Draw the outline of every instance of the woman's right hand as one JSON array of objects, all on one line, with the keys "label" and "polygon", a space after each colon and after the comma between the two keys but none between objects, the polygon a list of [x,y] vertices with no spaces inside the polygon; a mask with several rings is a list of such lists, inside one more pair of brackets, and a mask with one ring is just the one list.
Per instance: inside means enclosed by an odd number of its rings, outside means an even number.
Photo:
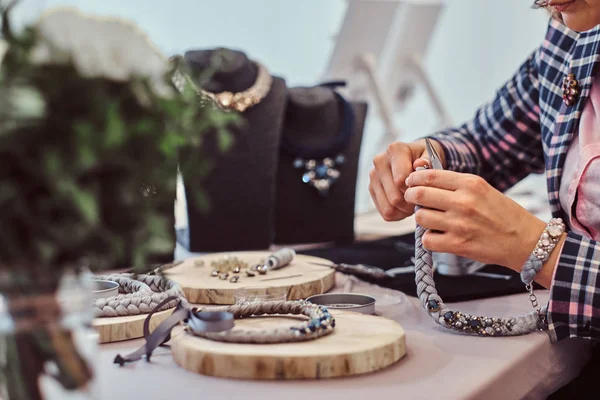
[{"label": "woman's right hand", "polygon": [[[426,149],[425,139],[410,143],[395,142],[388,146],[386,152],[377,155],[373,160],[374,167],[370,174],[370,181],[369,188],[371,196],[380,215],[387,221],[398,221],[414,214],[414,205],[405,201],[404,194],[407,188],[405,181],[408,177],[417,167],[428,165],[429,159]],[[442,160],[442,165],[445,165],[443,149],[437,141],[431,140],[432,144]]]}]

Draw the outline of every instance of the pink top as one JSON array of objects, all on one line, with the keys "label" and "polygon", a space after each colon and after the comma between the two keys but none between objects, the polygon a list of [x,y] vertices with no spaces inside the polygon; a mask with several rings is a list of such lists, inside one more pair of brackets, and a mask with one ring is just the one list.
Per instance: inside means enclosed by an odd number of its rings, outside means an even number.
[{"label": "pink top", "polygon": [[571,230],[583,236],[590,237],[595,240],[600,240],[600,73],[592,85],[590,95],[581,117],[578,135],[574,137],[567,154],[563,169],[559,197],[560,202],[567,215],[567,224]]}]

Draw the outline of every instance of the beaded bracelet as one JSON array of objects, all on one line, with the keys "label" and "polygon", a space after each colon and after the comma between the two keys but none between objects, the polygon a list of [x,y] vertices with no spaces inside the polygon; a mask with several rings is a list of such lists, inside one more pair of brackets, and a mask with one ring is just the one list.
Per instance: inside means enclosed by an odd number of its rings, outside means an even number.
[{"label": "beaded bracelet", "polygon": [[315,339],[326,335],[332,332],[335,325],[335,320],[331,315],[326,307],[302,301],[285,301],[269,302],[258,302],[221,307],[206,307],[192,310],[191,315],[206,312],[222,312],[231,313],[237,319],[263,315],[302,315],[307,316],[308,320],[296,326],[258,330],[232,329],[219,332],[209,332],[204,329],[199,329],[194,318],[190,318],[187,323],[187,330],[197,336],[217,341],[235,343],[246,343],[267,344],[297,342]]},{"label": "beaded bracelet", "polygon": [[549,258],[554,248],[559,241],[566,228],[561,218],[553,218],[547,225],[540,237],[533,251],[525,263],[521,272],[521,280],[527,285],[532,283],[535,276]]},{"label": "beaded bracelet", "polygon": [[521,279],[529,293],[529,298],[533,308],[538,314],[541,319],[545,319],[545,314],[543,313],[533,289],[533,281],[537,273],[542,269],[543,265],[549,258],[556,245],[565,231],[566,227],[561,218],[553,218],[548,223],[540,237],[534,249],[525,263],[520,275]]}]

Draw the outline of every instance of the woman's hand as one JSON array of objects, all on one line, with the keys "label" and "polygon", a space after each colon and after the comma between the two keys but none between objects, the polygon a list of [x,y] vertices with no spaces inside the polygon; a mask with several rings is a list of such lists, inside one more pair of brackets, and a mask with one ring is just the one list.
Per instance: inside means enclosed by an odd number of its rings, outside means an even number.
[{"label": "woman's hand", "polygon": [[[410,173],[414,171],[417,166],[428,163],[424,158],[428,158],[425,141],[421,140],[413,143],[405,143],[397,142],[388,146],[387,151],[376,156],[373,161],[374,167],[370,174],[370,183],[369,188],[371,196],[380,215],[387,221],[398,221],[414,214],[414,205],[406,201],[404,196],[407,187],[405,182]],[[443,151],[438,142],[433,140],[432,145],[436,147],[436,151],[443,157]]]},{"label": "woman's hand", "polygon": [[417,224],[429,229],[423,237],[423,246],[433,252],[451,253],[485,263],[506,266],[516,271],[520,270],[534,248],[546,224],[506,196],[492,187],[483,179],[474,175],[432,169],[413,172],[406,181],[405,201],[425,207],[418,210],[415,216]]}]

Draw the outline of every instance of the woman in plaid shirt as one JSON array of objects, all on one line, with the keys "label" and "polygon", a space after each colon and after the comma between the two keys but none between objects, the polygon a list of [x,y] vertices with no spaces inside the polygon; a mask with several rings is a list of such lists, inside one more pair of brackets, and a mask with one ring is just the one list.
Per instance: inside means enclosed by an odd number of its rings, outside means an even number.
[{"label": "woman in plaid shirt", "polygon": [[538,283],[551,290],[547,320],[552,342],[574,336],[600,340],[600,68],[600,0],[552,0],[547,3],[536,0],[536,5],[552,9],[553,14],[544,42],[522,65],[514,76],[497,93],[493,101],[479,108],[473,120],[463,126],[433,135],[438,152],[443,157],[444,171],[430,170],[414,172],[415,168],[427,162],[424,140],[411,143],[395,143],[375,158],[369,189],[380,214],[388,221],[400,220],[412,214],[415,203],[425,207],[415,214],[416,222],[429,230],[423,238],[423,245],[432,251],[452,253],[486,263],[502,265],[519,272],[536,245],[547,224],[501,193],[532,173],[546,173],[552,216],[562,218],[568,228],[535,278]]}]

